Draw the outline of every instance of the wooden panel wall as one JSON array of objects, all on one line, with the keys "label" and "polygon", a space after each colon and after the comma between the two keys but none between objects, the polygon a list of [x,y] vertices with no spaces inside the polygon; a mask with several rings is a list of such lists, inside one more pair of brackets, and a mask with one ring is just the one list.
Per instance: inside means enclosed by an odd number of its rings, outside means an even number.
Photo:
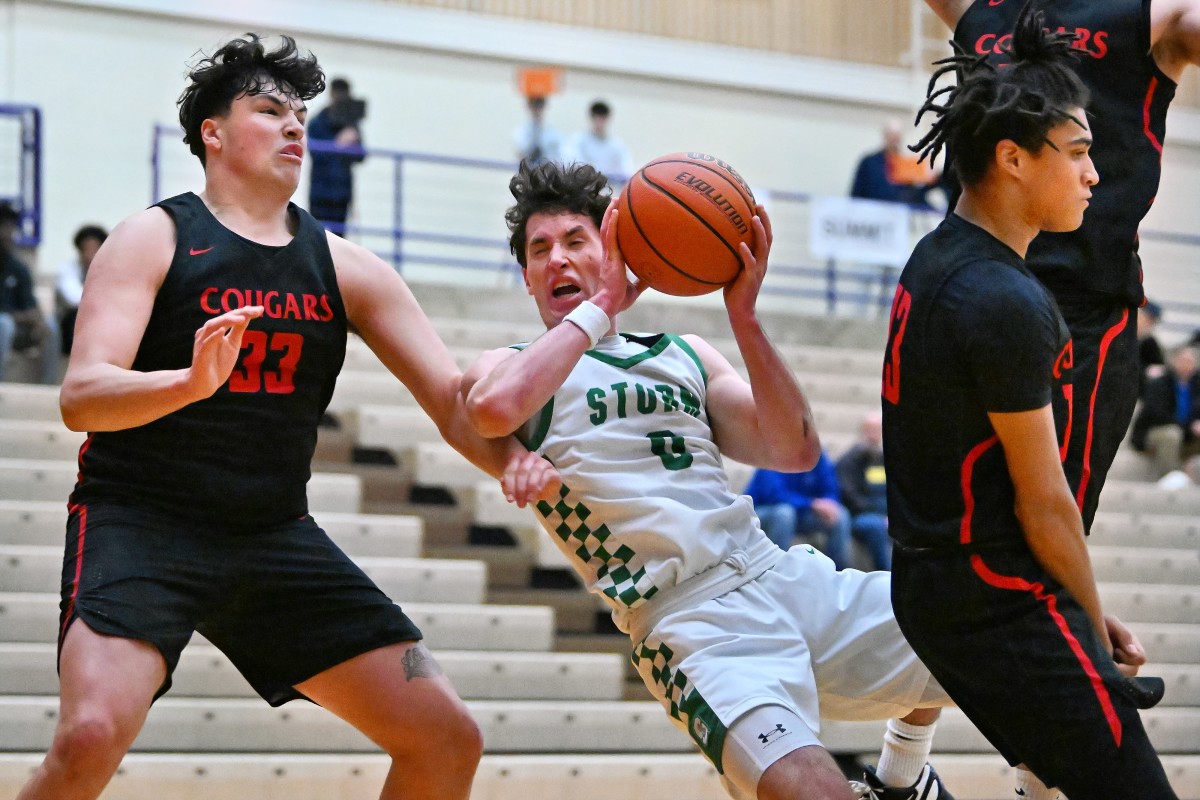
[{"label": "wooden panel wall", "polygon": [[[777,51],[784,53],[898,66],[909,45],[910,9],[908,3],[891,0],[388,0],[409,5],[448,9],[699,41]],[[870,21],[867,25],[852,26],[848,21]]]},{"label": "wooden panel wall", "polygon": [[[783,53],[888,66],[910,67],[912,5],[901,0],[380,0],[388,2],[509,17],[775,51]],[[949,34],[931,13],[922,12],[923,61],[927,62],[941,53]],[[1177,105],[1200,108],[1200,79],[1193,68],[1180,86]]]}]

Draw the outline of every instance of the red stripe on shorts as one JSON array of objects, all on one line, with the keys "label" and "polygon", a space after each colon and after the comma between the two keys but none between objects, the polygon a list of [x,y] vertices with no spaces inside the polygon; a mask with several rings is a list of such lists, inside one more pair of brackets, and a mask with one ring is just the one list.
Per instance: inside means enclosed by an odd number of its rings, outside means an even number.
[{"label": "red stripe on shorts", "polygon": [[67,606],[59,636],[59,647],[61,647],[74,612],[75,602],[79,590],[84,552],[84,548],[87,525],[87,507],[83,505],[73,505],[68,508],[69,513],[79,513],[79,530],[74,574],[71,595]]},{"label": "red stripe on shorts", "polygon": [[1031,583],[1022,578],[999,575],[988,568],[980,555],[975,554],[971,556],[972,567],[985,583],[1001,589],[1032,592],[1036,600],[1045,603],[1047,611],[1087,675],[1108,723],[1117,747],[1121,747],[1122,725],[1113,705],[1110,695],[1095,665],[1069,627],[1065,619],[1057,608],[1057,598],[1052,594],[1047,594],[1042,583]]},{"label": "red stripe on shorts", "polygon": [[1095,383],[1089,401],[1089,411],[1080,481],[1076,495],[1077,505],[1082,512],[1084,506],[1086,492],[1091,476],[1091,454],[1094,435],[1094,418],[1096,402],[1102,377],[1108,350],[1113,340],[1125,327],[1129,320],[1129,311],[1126,307],[1122,312],[1120,321],[1106,331],[1101,341],[1097,366]]}]

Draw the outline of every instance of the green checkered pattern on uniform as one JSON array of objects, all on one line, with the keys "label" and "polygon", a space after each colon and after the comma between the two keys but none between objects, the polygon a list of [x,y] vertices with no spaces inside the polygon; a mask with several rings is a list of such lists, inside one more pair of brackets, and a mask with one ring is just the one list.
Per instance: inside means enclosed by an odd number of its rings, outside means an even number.
[{"label": "green checkered pattern on uniform", "polygon": [[594,529],[586,523],[592,512],[582,503],[572,503],[568,487],[563,485],[560,490],[560,499],[553,505],[541,500],[536,506],[538,511],[547,521],[557,536],[565,543],[574,547],[574,555],[597,572],[598,578],[596,586],[608,597],[631,609],[654,596],[658,590],[648,577],[643,566],[632,570],[629,564],[637,555],[632,549],[622,543],[610,551],[608,541],[612,534],[604,524]]},{"label": "green checkered pattern on uniform", "polygon": [[[673,652],[670,647],[661,642],[651,643],[651,636],[632,648],[631,661],[640,674],[661,690],[668,704],[669,714],[684,725],[695,742],[719,771],[723,772],[722,757],[727,728],[719,719],[703,697],[682,671],[672,667]],[[648,677],[643,670],[643,662],[647,662]]]}]

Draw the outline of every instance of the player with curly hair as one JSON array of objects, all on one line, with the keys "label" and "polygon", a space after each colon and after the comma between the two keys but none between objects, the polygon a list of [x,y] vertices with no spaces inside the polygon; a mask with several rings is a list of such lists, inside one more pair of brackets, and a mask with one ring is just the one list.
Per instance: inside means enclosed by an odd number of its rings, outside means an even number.
[{"label": "player with curly hair", "polygon": [[178,104],[185,141],[205,167],[205,191],[170,198],[121,222],[93,259],[78,315],[77,336],[60,396],[64,420],[71,429],[90,432],[79,456],[80,476],[70,501],[63,574],[59,655],[61,713],[49,754],[19,796],[23,800],[85,800],[99,796],[141,728],[154,700],[168,690],[181,651],[196,630],[223,652],[270,705],[306,698],[346,720],[386,751],[393,761],[381,797],[466,800],[482,748],[479,728],[426,648],[416,625],[333,543],[308,512],[306,488],[320,420],[343,362],[348,330],[353,329],[409,389],[451,443],[479,465],[500,475],[508,452],[476,435],[455,414],[461,373],[397,272],[365,249],[328,232],[292,202],[305,152],[305,103],[325,87],[316,57],[300,52],[290,37],[271,50],[254,34],[230,41],[196,66]]}]

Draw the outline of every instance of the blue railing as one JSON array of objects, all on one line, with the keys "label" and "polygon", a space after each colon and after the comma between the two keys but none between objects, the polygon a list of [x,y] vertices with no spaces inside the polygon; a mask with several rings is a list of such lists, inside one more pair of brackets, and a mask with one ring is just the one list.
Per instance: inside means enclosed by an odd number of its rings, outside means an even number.
[{"label": "blue railing", "polygon": [[39,107],[25,104],[0,103],[0,117],[14,118],[19,126],[19,138],[16,155],[17,169],[15,192],[0,192],[0,200],[8,201],[20,214],[20,219],[17,243],[25,247],[34,247],[42,243],[42,115]]},{"label": "blue railing", "polygon": [[[471,285],[520,281],[519,269],[508,248],[503,212],[511,200],[506,187],[516,167],[515,162],[414,152],[385,148],[341,149],[329,142],[309,141],[310,151],[364,154],[369,157],[355,168],[355,210],[343,233],[364,244],[405,275],[438,280],[452,273]],[[874,316],[886,315],[900,270],[873,264],[817,259],[808,250],[808,216],[814,197],[806,192],[754,188],[765,198],[776,230],[771,269],[762,291],[768,296],[804,304],[807,311]],[[152,199],[196,187],[195,159],[182,147],[159,148],[160,138],[180,136],[177,126],[159,126],[154,130]],[[1165,329],[1187,332],[1200,327],[1200,302],[1163,298]],[[1142,239],[1195,249],[1195,260],[1200,261],[1200,236],[1143,230]],[[936,225],[943,212],[915,207],[910,217],[912,242]],[[189,164],[185,183],[168,174],[182,168],[181,161]]]}]

